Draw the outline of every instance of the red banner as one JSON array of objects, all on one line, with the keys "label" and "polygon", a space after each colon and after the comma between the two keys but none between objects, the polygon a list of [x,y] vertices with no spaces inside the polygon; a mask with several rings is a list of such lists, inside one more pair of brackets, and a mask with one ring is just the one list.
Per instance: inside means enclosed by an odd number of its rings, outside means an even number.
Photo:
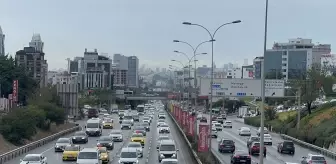
[{"label": "red banner", "polygon": [[187,116],[186,118],[187,111],[183,111],[182,114],[182,125],[184,129],[186,126],[186,122]]},{"label": "red banner", "polygon": [[185,120],[186,118],[186,123],[185,128],[188,129],[189,125],[189,112],[186,112],[186,116]]},{"label": "red banner", "polygon": [[180,106],[178,112],[179,110],[179,125],[182,125],[183,113],[182,109]]},{"label": "red banner", "polygon": [[207,152],[209,147],[208,142],[209,144],[209,137],[208,139],[209,135],[209,125],[204,124],[200,124],[199,127],[199,133],[198,150],[200,152]]},{"label": "red banner", "polygon": [[13,87],[12,98],[14,102],[17,102],[18,100],[18,80],[13,80]]},{"label": "red banner", "polygon": [[190,115],[188,117],[188,135],[193,136],[194,136],[195,128],[195,124],[196,116]]}]

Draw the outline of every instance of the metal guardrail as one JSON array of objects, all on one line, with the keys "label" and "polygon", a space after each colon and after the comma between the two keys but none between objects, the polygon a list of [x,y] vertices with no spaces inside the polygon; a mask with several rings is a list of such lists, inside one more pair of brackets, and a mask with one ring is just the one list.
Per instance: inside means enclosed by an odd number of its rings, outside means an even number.
[{"label": "metal guardrail", "polygon": [[215,163],[216,164],[229,164],[227,162],[223,161],[223,159],[219,156],[218,151],[216,151],[213,147],[211,151],[211,152],[216,159],[214,160],[216,160]]},{"label": "metal guardrail", "polygon": [[180,132],[183,136],[188,145],[188,146],[192,153],[194,157],[198,164],[203,164],[202,161],[201,161],[196,153],[192,148],[191,144],[187,138],[185,134],[181,128],[178,124],[174,117],[173,117],[169,111],[167,111],[167,112],[172,119],[173,119],[175,124],[178,128]]},{"label": "metal guardrail", "polygon": [[13,159],[34,149],[45,145],[54,140],[59,138],[60,137],[71,133],[80,129],[82,128],[76,124],[76,127],[71,128],[57,133],[39,140],[20,147],[8,152],[1,155],[0,156],[0,164],[4,164],[4,163]]},{"label": "metal guardrail", "polygon": [[280,136],[284,139],[288,140],[292,140],[294,142],[299,145],[307,148],[320,153],[321,154],[329,157],[335,160],[336,160],[336,152],[333,152],[329,150],[319,147],[315,145],[311,144],[308,143],[295,138],[284,134],[280,134]]}]

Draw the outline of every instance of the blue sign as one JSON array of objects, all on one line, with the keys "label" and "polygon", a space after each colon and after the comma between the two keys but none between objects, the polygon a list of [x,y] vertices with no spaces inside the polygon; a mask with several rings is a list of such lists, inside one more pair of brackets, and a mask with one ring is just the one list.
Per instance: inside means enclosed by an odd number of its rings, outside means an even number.
[{"label": "blue sign", "polygon": [[214,89],[220,89],[221,87],[221,85],[219,84],[213,84],[212,87]]},{"label": "blue sign", "polygon": [[246,96],[246,93],[237,93],[237,96]]}]

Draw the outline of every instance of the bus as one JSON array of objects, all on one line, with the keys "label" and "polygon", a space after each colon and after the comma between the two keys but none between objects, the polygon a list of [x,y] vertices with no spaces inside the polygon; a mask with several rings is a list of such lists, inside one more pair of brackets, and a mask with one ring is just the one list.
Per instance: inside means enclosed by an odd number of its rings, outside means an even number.
[{"label": "bus", "polygon": [[137,110],[139,115],[144,115],[145,106],[143,105],[139,105],[136,107],[136,111]]}]

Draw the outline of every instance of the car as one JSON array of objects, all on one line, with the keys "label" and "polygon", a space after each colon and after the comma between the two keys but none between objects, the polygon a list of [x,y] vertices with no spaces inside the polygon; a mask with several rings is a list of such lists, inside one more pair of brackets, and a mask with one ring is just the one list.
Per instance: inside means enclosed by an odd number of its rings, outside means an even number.
[{"label": "car", "polygon": [[99,149],[98,151],[97,148],[85,148],[81,150],[78,155],[77,159],[76,164],[86,164],[90,163],[101,164],[101,161]]},{"label": "car", "polygon": [[151,122],[151,118],[149,117],[144,117],[142,121],[142,122],[150,124]]},{"label": "car", "polygon": [[295,154],[295,147],[293,141],[291,141],[285,140],[285,141],[278,143],[277,150],[280,153],[284,153]]},{"label": "car", "polygon": [[142,145],[138,142],[130,142],[127,147],[130,148],[135,148],[136,149],[138,153],[138,157],[142,158],[143,156],[143,150]]},{"label": "car", "polygon": [[168,125],[166,124],[161,124],[158,128],[159,133],[170,133],[170,129]]},{"label": "car", "polygon": [[214,128],[218,131],[222,131],[223,129],[223,128],[222,124],[218,123],[214,123],[216,124],[212,124],[212,128]]},{"label": "car", "polygon": [[229,127],[227,128],[232,128],[232,121],[225,121],[223,125],[224,128]]},{"label": "car", "polygon": [[207,121],[206,117],[202,117],[200,120],[200,122],[208,123],[207,122]]},{"label": "car", "polygon": [[102,125],[103,121],[101,119],[97,118],[93,118],[88,120],[87,121],[85,127],[86,134],[89,136],[101,136],[102,134]]},{"label": "car", "polygon": [[265,145],[272,145],[272,138],[270,134],[264,134],[264,141]]},{"label": "car", "polygon": [[165,112],[164,111],[160,111],[157,116],[158,116],[159,119],[160,115],[165,115]]},{"label": "car", "polygon": [[101,158],[102,163],[108,164],[110,161],[109,151],[108,151],[106,147],[97,147],[97,149],[100,155],[100,160]]},{"label": "car", "polygon": [[113,129],[113,119],[109,118],[104,118],[103,123],[103,129]]},{"label": "car", "polygon": [[42,154],[27,154],[24,158],[19,161],[21,161],[20,164],[26,164],[30,163],[39,164],[47,164],[47,157],[46,157]]},{"label": "car", "polygon": [[172,140],[165,140],[161,141],[158,151],[158,161],[160,162],[164,159],[170,158],[177,159],[177,152],[180,150],[176,149],[176,147],[175,142]]},{"label": "car", "polygon": [[247,141],[247,147],[250,148],[251,144],[254,142],[259,142],[260,140],[261,139],[257,136],[250,136]]},{"label": "car", "polygon": [[120,109],[112,109],[111,112],[113,114],[118,114],[119,110]]},{"label": "car", "polygon": [[109,150],[113,150],[114,149],[114,145],[113,138],[110,136],[101,136],[97,141],[97,147],[105,147]]},{"label": "car", "polygon": [[145,127],[141,126],[135,126],[134,129],[134,133],[142,133],[144,137],[145,135],[146,137],[146,131]]},{"label": "car", "polygon": [[178,164],[178,159],[162,159],[161,162],[161,164]]},{"label": "car", "polygon": [[164,135],[160,135],[157,140],[157,144],[156,148],[159,149],[159,148],[161,141],[166,140],[171,140],[169,136]]},{"label": "car", "polygon": [[124,114],[126,113],[122,112],[119,112],[119,123],[123,123],[122,122],[124,118]]},{"label": "car", "polygon": [[164,114],[159,114],[158,118],[161,119],[165,119],[166,117],[166,115]]},{"label": "car", "polygon": [[126,129],[130,130],[132,127],[132,126],[131,122],[124,120],[123,122],[122,120],[121,127],[122,130]]},{"label": "car", "polygon": [[220,117],[217,117],[216,121],[219,123],[223,124],[224,122],[224,118]]},{"label": "car", "polygon": [[252,160],[251,161],[251,157],[248,153],[248,152],[240,150],[236,150],[231,156],[231,164],[251,164]]},{"label": "car", "polygon": [[133,115],[133,118],[135,122],[139,122],[140,120],[139,115],[135,114],[137,115]]},{"label": "car", "polygon": [[238,129],[240,137],[241,136],[251,136],[251,132],[250,128],[246,127],[242,127]]},{"label": "car", "polygon": [[148,133],[150,130],[150,125],[147,123],[141,123],[140,125],[144,127]]},{"label": "car", "polygon": [[134,124],[134,120],[132,115],[128,114],[126,114],[123,119],[123,121],[127,121],[131,123],[132,127]]},{"label": "car", "polygon": [[77,131],[72,137],[72,142],[73,144],[84,143],[88,143],[88,137],[85,131]]},{"label": "car", "polygon": [[128,148],[122,148],[121,151],[120,155],[118,156],[119,158],[119,163],[122,164],[127,163],[132,164],[130,163],[134,164],[138,164],[139,162],[139,160],[138,159],[140,155],[138,153],[136,148],[130,148],[126,147]]},{"label": "car", "polygon": [[59,138],[56,142],[54,148],[55,152],[63,152],[66,146],[71,145],[73,144],[71,139],[67,138]]},{"label": "car", "polygon": [[131,137],[131,141],[134,142],[139,142],[144,148],[145,144],[145,138],[142,133],[133,133]]},{"label": "car", "polygon": [[123,135],[121,130],[112,130],[109,135],[111,138],[112,136],[113,141],[116,142],[122,142],[123,140]]},{"label": "car", "polygon": [[327,162],[323,155],[312,154],[308,154],[308,156],[306,157],[302,157],[301,164],[316,164],[314,163],[319,164],[327,164]]},{"label": "car", "polygon": [[235,142],[233,140],[229,139],[220,139],[218,145],[218,151],[222,153],[227,152],[234,152],[235,150]]},{"label": "car", "polygon": [[[260,136],[261,128],[260,126],[257,131],[257,135]],[[264,134],[268,134],[268,130],[265,126],[264,129]]]},{"label": "car", "polygon": [[76,145],[67,145],[64,150],[63,152],[62,159],[64,161],[76,161],[77,159],[77,157],[80,151],[80,146]]},{"label": "car", "polygon": [[109,115],[107,110],[106,109],[102,109],[99,111],[99,115],[106,115],[104,114]]},{"label": "car", "polygon": [[[256,154],[260,154],[260,142],[252,142],[248,150],[249,150],[249,154],[252,155]],[[264,146],[264,150],[263,153],[264,157],[266,157],[266,153],[267,151],[266,146]]]},{"label": "car", "polygon": [[217,138],[218,136],[216,128],[212,127],[211,132],[211,137],[213,138]]},{"label": "car", "polygon": [[159,122],[160,120],[157,122],[157,127],[158,127],[163,124],[167,124],[164,122]]}]

